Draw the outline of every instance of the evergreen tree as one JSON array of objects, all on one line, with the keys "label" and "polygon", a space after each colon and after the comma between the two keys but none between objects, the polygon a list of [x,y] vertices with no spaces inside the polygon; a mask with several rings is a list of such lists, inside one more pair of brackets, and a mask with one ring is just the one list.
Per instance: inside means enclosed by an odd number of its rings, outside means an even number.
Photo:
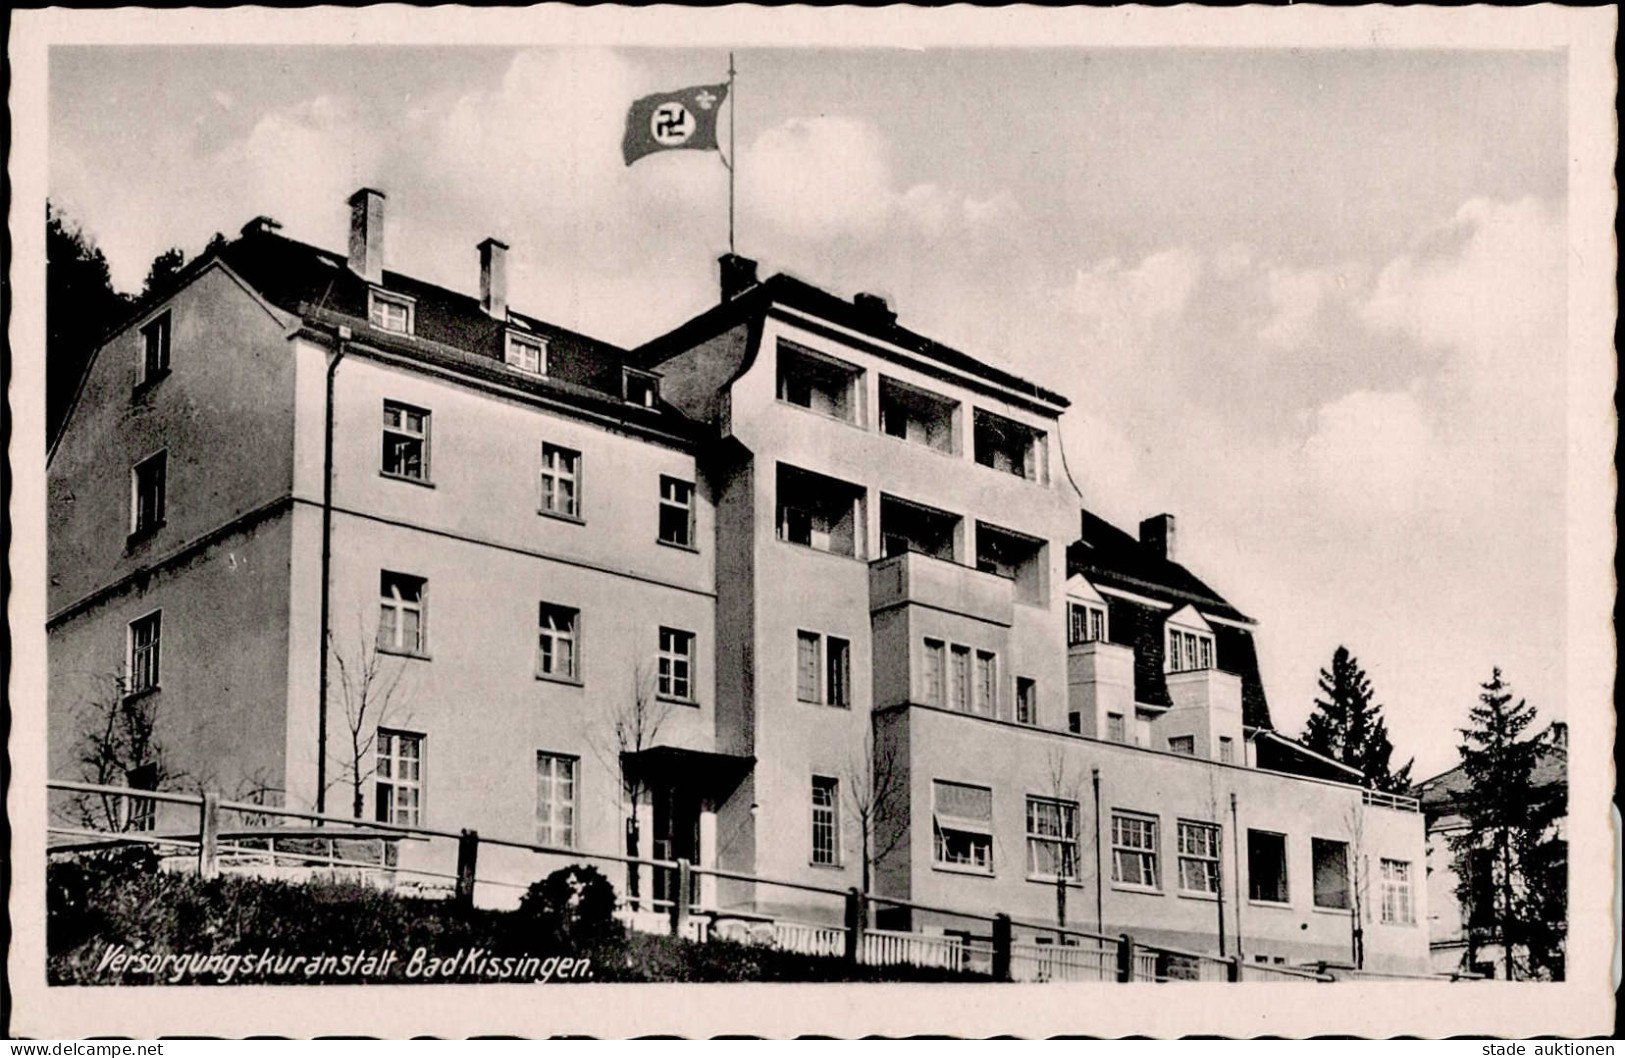
[{"label": "evergreen tree", "polygon": [[[1543,738],[1522,736],[1537,717],[1534,707],[1514,696],[1496,667],[1470,713],[1471,726],[1463,730],[1460,751],[1467,788],[1457,804],[1466,828],[1450,840],[1459,879],[1457,893],[1470,921],[1468,963],[1474,962],[1479,944],[1492,941],[1500,946],[1506,979],[1562,978],[1566,923],[1566,848],[1555,827],[1567,807],[1563,784],[1536,787],[1536,767],[1551,749]],[[1486,877],[1473,878],[1475,864]]]},{"label": "evergreen tree", "polygon": [[1374,702],[1374,692],[1367,675],[1346,647],[1340,645],[1334,653],[1331,670],[1321,669],[1319,677],[1319,687],[1323,696],[1315,700],[1315,710],[1308,719],[1301,741],[1312,750],[1358,770],[1371,788],[1389,792],[1403,792],[1409,788],[1411,761],[1395,772],[1391,767],[1393,749],[1382,713],[1384,707]]},{"label": "evergreen tree", "polygon": [[47,442],[55,439],[90,357],[106,331],[120,321],[130,308],[129,300],[113,288],[106,257],[82,231],[48,202],[46,256],[46,418]]},{"label": "evergreen tree", "polygon": [[142,301],[155,297],[161,297],[169,293],[176,284],[176,280],[187,263],[185,253],[180,247],[172,247],[157,255],[150,265],[148,273],[144,281],[141,296]]}]

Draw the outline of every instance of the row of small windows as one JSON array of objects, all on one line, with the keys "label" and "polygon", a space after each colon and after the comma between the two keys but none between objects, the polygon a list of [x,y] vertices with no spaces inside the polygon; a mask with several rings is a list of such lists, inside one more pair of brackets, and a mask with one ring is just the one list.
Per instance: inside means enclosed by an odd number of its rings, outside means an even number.
[{"label": "row of small windows", "polygon": [[[933,848],[937,865],[994,874],[992,792],[991,788],[936,779],[933,783]],[[1079,879],[1078,803],[1066,799],[1028,795],[1026,799],[1026,870],[1028,877],[1045,880]],[[1113,808],[1110,816],[1111,882],[1121,888],[1151,892],[1163,891],[1161,821],[1158,815]],[[1216,896],[1222,888],[1222,827],[1213,823],[1179,818],[1176,822],[1177,890],[1185,895]],[[1251,829],[1247,831],[1248,899],[1261,903],[1290,905],[1287,864],[1287,834]],[[1349,843],[1312,837],[1312,897],[1315,908],[1346,911],[1352,908]],[[1411,861],[1380,858],[1380,921],[1389,924],[1415,925]]]},{"label": "row of small windows", "polygon": [[[1172,672],[1207,670],[1215,667],[1215,646],[1213,636],[1201,631],[1170,625],[1166,630],[1165,671]],[[1093,603],[1068,601],[1068,645],[1108,641],[1108,611],[1105,606]]]},{"label": "row of small windows", "polygon": [[[430,482],[431,411],[392,400],[383,403],[381,472],[388,476],[426,484]],[[580,451],[544,442],[538,474],[539,491],[538,512],[578,522],[583,520],[583,485],[584,457]],[[658,541],[685,548],[694,548],[694,483],[662,474],[659,478]]]},{"label": "row of small windows", "polygon": [[[428,656],[426,611],[428,582],[422,577],[386,570],[380,572],[380,603],[377,645],[386,652],[424,658]],[[544,601],[538,606],[536,675],[568,682],[581,682],[580,638],[581,610]],[[694,700],[693,670],[695,637],[693,632],[661,626],[658,633],[657,690],[661,696],[687,702]]]}]

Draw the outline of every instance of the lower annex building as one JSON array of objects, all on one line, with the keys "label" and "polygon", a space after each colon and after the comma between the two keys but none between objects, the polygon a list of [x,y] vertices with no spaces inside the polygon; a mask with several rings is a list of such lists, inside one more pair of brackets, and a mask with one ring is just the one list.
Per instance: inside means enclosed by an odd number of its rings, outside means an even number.
[{"label": "lower annex building", "polygon": [[[903,327],[881,297],[840,298],[784,274],[758,279],[754,261],[724,256],[718,305],[636,349],[620,349],[510,308],[503,242],[480,243],[477,297],[384,269],[384,194],[365,188],[353,195],[347,254],[286,239],[267,217],[189,267],[174,292],[145,305],[97,351],[49,457],[49,754],[54,777],[85,778],[85,722],[108,703],[138,703],[156,722],[149,754],[107,781],[214,788],[226,795],[584,850],[623,852],[632,829],[642,852],[767,877],[1050,922],[1065,890],[1073,925],[1216,954],[1221,930],[1253,960],[1349,962],[1358,935],[1367,968],[1427,969],[1423,823],[1413,801],[1363,792],[1353,775],[1272,730],[1250,620],[1178,563],[1174,518],[1149,517],[1132,537],[1084,510],[1059,446],[1066,398]],[[763,885],[698,877],[699,902],[789,918],[828,919],[833,905]],[[538,856],[516,852],[507,865],[521,881],[538,875]],[[896,924],[938,932],[953,925],[919,914]],[[649,877],[640,893],[665,900],[670,879]],[[162,811],[122,823],[162,829]],[[480,899],[513,899],[482,883]]]}]

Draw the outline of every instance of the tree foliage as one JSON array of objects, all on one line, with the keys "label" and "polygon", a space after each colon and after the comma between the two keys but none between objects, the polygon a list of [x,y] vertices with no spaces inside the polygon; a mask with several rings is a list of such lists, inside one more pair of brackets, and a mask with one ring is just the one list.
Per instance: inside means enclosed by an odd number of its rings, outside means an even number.
[{"label": "tree foliage", "polygon": [[1369,678],[1356,658],[1341,644],[1334,653],[1331,670],[1320,670],[1319,685],[1322,696],[1315,699],[1315,709],[1308,719],[1301,741],[1310,749],[1359,771],[1372,789],[1402,793],[1410,787],[1411,761],[1396,771],[1391,766],[1393,751],[1381,705],[1376,703]]},{"label": "tree foliage", "polygon": [[131,301],[113,288],[107,259],[86,233],[48,202],[46,226],[46,418],[47,442],[56,437],[90,357],[104,334],[130,310]]},{"label": "tree foliage", "polygon": [[1466,827],[1450,839],[1458,877],[1457,896],[1467,914],[1469,944],[1467,963],[1475,963],[1477,947],[1491,943],[1500,945],[1504,976],[1509,979],[1563,979],[1566,927],[1567,855],[1558,825],[1566,810],[1566,783],[1538,784],[1536,768],[1555,748],[1542,737],[1524,737],[1536,719],[1536,709],[1524,699],[1516,699],[1497,667],[1482,688],[1459,747],[1467,787],[1456,803]]}]

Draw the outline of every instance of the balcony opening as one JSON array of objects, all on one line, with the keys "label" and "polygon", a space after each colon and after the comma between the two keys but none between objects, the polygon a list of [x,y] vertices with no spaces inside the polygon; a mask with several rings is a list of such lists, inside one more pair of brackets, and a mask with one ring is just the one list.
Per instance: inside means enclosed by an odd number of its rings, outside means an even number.
[{"label": "balcony opening", "polygon": [[862,557],[861,535],[863,488],[859,486],[797,468],[780,464],[777,471],[777,535],[783,541],[839,555]]},{"label": "balcony opening", "polygon": [[976,568],[1008,578],[1015,582],[1014,596],[1017,601],[1042,606],[1047,600],[1045,546],[1044,541],[982,522],[976,524]]},{"label": "balcony opening", "polygon": [[974,415],[973,439],[975,460],[983,465],[1030,480],[1042,480],[1044,433],[1017,422],[977,408]]},{"label": "balcony opening", "polygon": [[888,435],[920,444],[948,454],[955,451],[954,422],[958,403],[890,378],[882,377],[879,386],[879,407],[881,428]]},{"label": "balcony opening", "polygon": [[962,522],[960,516],[889,496],[881,496],[881,533],[882,555],[888,557],[913,551],[948,561],[957,561],[957,544]]},{"label": "balcony opening", "polygon": [[778,343],[777,396],[781,400],[835,419],[851,423],[859,422],[858,410],[860,402],[862,373],[860,369],[785,341]]}]

